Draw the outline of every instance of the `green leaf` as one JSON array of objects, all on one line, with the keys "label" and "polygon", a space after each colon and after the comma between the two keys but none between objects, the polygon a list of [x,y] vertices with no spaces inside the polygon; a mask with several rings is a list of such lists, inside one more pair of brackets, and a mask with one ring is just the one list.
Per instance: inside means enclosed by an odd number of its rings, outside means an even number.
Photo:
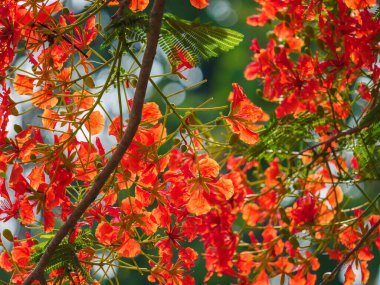
[{"label": "green leaf", "polygon": [[217,57],[220,53],[229,51],[240,44],[243,39],[243,35],[235,31],[229,29],[218,27],[214,27],[207,24],[203,24],[199,22],[192,22],[180,19],[171,14],[165,14],[163,26],[159,43],[171,63],[181,62],[177,52],[181,52],[192,65],[198,65],[202,59],[207,60],[214,57]]},{"label": "green leaf", "polygon": [[302,112],[295,117],[292,115],[287,115],[277,119],[273,119],[270,124],[259,130],[260,140],[254,145],[246,150],[246,154],[249,160],[255,160],[265,159],[270,162],[276,155],[281,159],[285,159],[289,157],[291,151],[300,149],[301,142],[307,145],[307,140],[312,140],[314,136],[314,131],[315,127],[326,124],[326,119],[322,117],[317,113]]},{"label": "green leaf", "polygon": [[[181,62],[179,53],[185,57],[193,66],[199,65],[202,60],[207,60],[211,58],[219,56],[223,52],[229,51],[238,46],[243,39],[243,35],[236,31],[229,29],[220,27],[216,27],[196,21],[191,22],[186,20],[181,19],[167,12],[164,16],[159,41],[159,45],[167,56],[170,63],[174,66]],[[117,22],[112,25],[112,29],[102,46],[104,48],[109,46],[112,41],[120,37],[122,33],[129,40],[133,42],[137,41],[142,42],[146,41],[149,18],[146,14],[140,13],[129,13]]]},{"label": "green leaf", "polygon": [[[92,246],[93,237],[89,229],[79,233],[75,240],[70,242],[68,237],[65,238],[57,248],[54,253],[49,262],[46,268],[46,272],[49,273],[59,268],[64,268],[64,276],[70,278],[70,274],[73,272],[79,273],[87,279],[88,283],[92,283],[92,279],[87,270],[83,265],[82,265],[77,256],[78,252],[84,249]],[[41,242],[33,246],[34,253],[32,254],[30,259],[32,263],[37,263],[40,259],[54,235],[52,234],[48,234],[42,236],[46,241]]]}]

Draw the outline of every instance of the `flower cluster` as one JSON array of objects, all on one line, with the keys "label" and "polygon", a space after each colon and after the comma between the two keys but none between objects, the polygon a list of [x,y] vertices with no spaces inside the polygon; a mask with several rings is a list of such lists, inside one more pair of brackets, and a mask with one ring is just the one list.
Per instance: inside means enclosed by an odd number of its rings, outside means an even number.
[{"label": "flower cluster", "polygon": [[[380,71],[378,61],[380,22],[370,10],[376,1],[340,0],[336,1],[260,0],[260,14],[248,17],[248,25],[261,26],[271,21],[275,26],[264,49],[255,38],[251,43],[252,59],[245,71],[246,80],[263,80],[263,99],[278,103],[272,118],[252,101],[239,84],[233,82],[231,94],[225,94],[231,109],[213,120],[203,122],[197,113],[215,109],[206,107],[176,108],[151,77],[151,84],[164,101],[145,102],[137,132],[115,171],[110,175],[100,193],[67,236],[45,272],[47,283],[100,284],[103,279],[96,281],[95,267],[107,274],[113,268],[119,267],[146,273],[148,281],[160,284],[192,285],[196,283],[193,272],[198,260],[204,259],[207,272],[204,282],[228,275],[238,284],[270,284],[270,279],[277,276],[292,285],[315,284],[319,275],[319,256],[326,252],[330,259],[340,261],[361,242],[361,246],[348,260],[345,285],[355,282],[354,263],[361,269],[362,283],[369,281],[368,262],[374,259],[373,247],[380,248],[380,228],[375,228],[375,234],[366,237],[369,228],[378,225],[380,218],[373,210],[375,204],[359,185],[367,179],[365,162],[376,172],[376,137],[380,128],[365,132],[376,123]],[[110,44],[111,51],[105,56],[95,43],[104,37],[100,13],[110,5],[128,5],[134,16],[148,7],[150,0],[126,1],[93,1],[83,13],[76,15],[57,1],[28,1],[0,0],[0,82],[2,86],[0,99],[0,222],[18,221],[24,230],[16,235],[5,229],[1,238],[0,268],[13,273],[10,282],[21,284],[34,268],[49,239],[69,217],[112,159],[125,131],[133,120],[127,116],[136,101],[131,94],[144,47],[128,42],[122,36]],[[14,125],[14,132],[10,130],[10,118],[25,113],[21,105],[25,103],[39,115],[39,122],[24,126]],[[179,72],[193,67],[186,52],[173,49],[180,61],[169,73],[187,79]],[[352,205],[347,185],[354,185],[368,201]],[[208,5],[208,0],[189,0],[192,6],[201,9]],[[117,102],[117,108],[108,111],[103,102],[110,99]],[[373,144],[356,151],[367,159],[349,154],[358,145]],[[342,138],[364,132],[353,144]],[[362,102],[359,118],[354,109]],[[171,120],[179,124],[174,128],[167,122]],[[67,244],[71,254],[63,254]],[[349,120],[357,122],[353,128]]]}]

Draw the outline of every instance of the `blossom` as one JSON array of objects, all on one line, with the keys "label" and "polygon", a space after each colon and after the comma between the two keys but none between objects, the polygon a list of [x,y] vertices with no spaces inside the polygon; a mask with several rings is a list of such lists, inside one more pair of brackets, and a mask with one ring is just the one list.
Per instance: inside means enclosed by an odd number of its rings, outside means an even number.
[{"label": "blossom", "polygon": [[233,87],[234,91],[231,100],[231,106],[229,115],[225,119],[230,128],[232,132],[238,134],[240,139],[244,142],[248,144],[254,144],[259,141],[259,137],[258,133],[253,131],[261,127],[255,123],[261,121],[267,121],[269,118],[267,114],[260,108],[254,105],[247,97],[244,93],[242,87],[235,83],[234,82]]},{"label": "blossom", "polygon": [[30,256],[32,252],[32,249],[27,245],[18,245],[20,246],[16,246],[12,249],[12,253],[11,253],[13,261],[19,266],[22,268],[24,268],[28,265]]},{"label": "blossom", "polygon": [[305,196],[297,199],[296,202],[296,208],[291,211],[292,217],[297,226],[298,225],[302,223],[312,223],[314,220],[317,214],[318,210],[316,205],[316,201],[314,197],[309,194]]},{"label": "blossom", "polygon": [[105,222],[101,222],[98,226],[95,233],[96,238],[103,244],[107,245],[111,245],[117,238],[117,232],[116,228],[110,225],[109,223]]}]

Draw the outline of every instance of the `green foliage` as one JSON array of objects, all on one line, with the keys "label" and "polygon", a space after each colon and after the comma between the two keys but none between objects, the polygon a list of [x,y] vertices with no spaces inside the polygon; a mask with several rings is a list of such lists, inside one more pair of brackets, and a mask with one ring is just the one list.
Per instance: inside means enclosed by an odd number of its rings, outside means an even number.
[{"label": "green foliage", "polygon": [[373,16],[373,19],[378,20],[380,17],[380,5],[375,12]]},{"label": "green foliage", "polygon": [[[201,60],[207,60],[214,57],[217,57],[220,53],[229,51],[238,45],[244,39],[241,33],[228,29],[219,27],[215,27],[196,21],[192,22],[181,19],[169,13],[165,13],[163,20],[159,44],[168,58],[171,64],[174,66],[181,62],[180,53],[194,66],[198,65]],[[146,14],[140,13],[128,13],[109,28],[110,32],[102,46],[105,48],[115,39],[122,36],[131,41],[146,42],[149,18]]]},{"label": "green foliage", "polygon": [[370,179],[379,179],[380,167],[380,144],[379,146],[380,138],[380,122],[378,121],[372,124],[366,129],[362,131],[360,135],[357,139],[358,141],[355,145],[354,149],[354,153],[358,160],[361,169],[366,170],[359,174],[363,177]]},{"label": "green foliage", "polygon": [[[77,277],[72,277],[71,273],[75,273],[76,276],[80,275],[86,278],[88,282],[92,282],[92,279],[87,270],[81,264],[76,254],[78,252],[92,246],[92,242],[94,238],[89,230],[84,231],[79,233],[74,242],[71,241],[66,237],[56,249],[46,268],[46,272],[49,273],[55,270],[60,268],[64,269],[64,274],[62,274],[61,279],[63,280],[67,277],[70,279]],[[31,255],[31,263],[37,264],[40,259],[54,235],[48,236],[48,241],[41,242],[33,247],[35,252]]]},{"label": "green foliage", "polygon": [[306,140],[312,139],[314,135],[313,131],[315,127],[320,126],[326,123],[326,119],[318,113],[314,113],[302,112],[295,117],[292,115],[287,115],[277,119],[274,117],[268,126],[259,131],[261,140],[247,150],[247,156],[249,160],[257,159],[259,160],[264,158],[268,161],[270,161],[276,156],[282,159],[287,158],[292,150],[299,150],[300,144],[305,143],[306,148]]}]

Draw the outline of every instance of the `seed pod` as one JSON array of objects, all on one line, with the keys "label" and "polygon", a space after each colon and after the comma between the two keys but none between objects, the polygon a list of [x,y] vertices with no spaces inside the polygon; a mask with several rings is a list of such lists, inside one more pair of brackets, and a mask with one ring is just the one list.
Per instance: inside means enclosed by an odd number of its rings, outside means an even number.
[{"label": "seed pod", "polygon": [[8,229],[4,229],[2,233],[3,237],[7,239],[8,241],[13,242],[14,240],[12,232]]},{"label": "seed pod", "polygon": [[16,124],[14,125],[14,129],[16,133],[20,133],[22,131],[22,127],[20,125]]},{"label": "seed pod", "polygon": [[289,239],[289,241],[293,248],[296,249],[299,247],[299,243],[296,237],[295,236],[291,236]]},{"label": "seed pod", "polygon": [[285,209],[283,208],[279,208],[279,210],[281,217],[282,221],[286,223],[286,224],[290,224],[290,220],[286,214]]},{"label": "seed pod", "polygon": [[316,42],[317,45],[320,50],[324,51],[325,49],[325,44],[323,40],[319,39],[317,39]]},{"label": "seed pod", "polygon": [[232,145],[236,144],[239,140],[239,135],[237,134],[232,134],[229,140],[229,144]]},{"label": "seed pod", "polygon": [[310,26],[308,24],[304,29],[306,33],[308,36],[308,37],[313,38],[315,37],[314,29]]},{"label": "seed pod", "polygon": [[189,148],[185,145],[181,145],[180,149],[182,153],[185,153],[188,149]]}]

